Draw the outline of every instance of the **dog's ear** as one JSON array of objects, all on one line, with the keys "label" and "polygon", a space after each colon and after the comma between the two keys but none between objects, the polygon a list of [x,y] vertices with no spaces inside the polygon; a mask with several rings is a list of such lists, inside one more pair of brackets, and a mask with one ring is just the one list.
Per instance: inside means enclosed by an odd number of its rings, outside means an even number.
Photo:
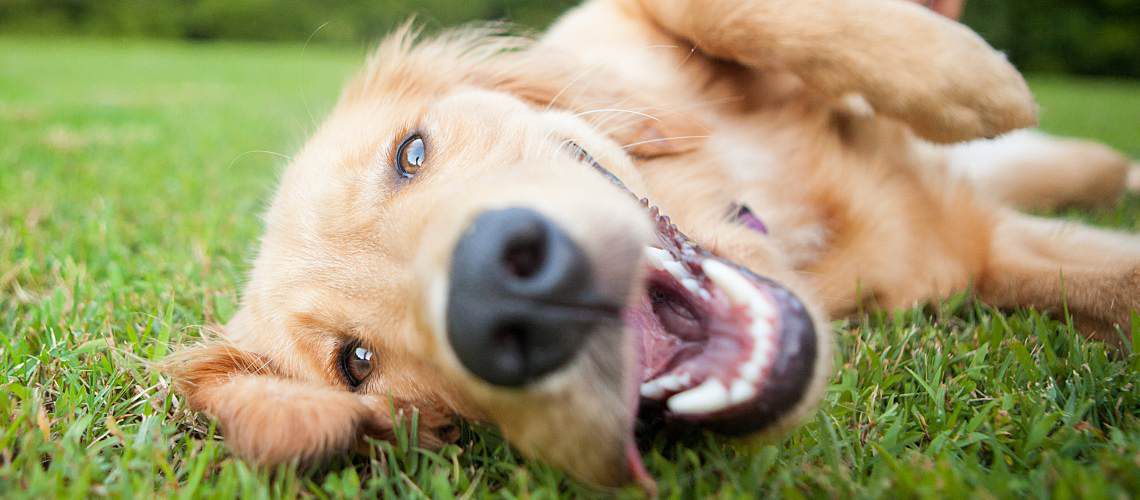
[{"label": "dog's ear", "polygon": [[[293,461],[307,463],[360,448],[365,436],[386,440],[395,440],[397,419],[411,415],[410,410],[392,404],[385,398],[363,396],[333,387],[286,378],[276,371],[268,359],[221,342],[186,348],[165,361],[164,369],[173,379],[175,390],[185,397],[190,407],[217,419],[229,447],[238,455],[262,465],[271,465]],[[438,449],[448,439],[449,423],[440,416],[421,414],[418,427],[419,446]]]},{"label": "dog's ear", "polygon": [[633,157],[648,158],[691,152],[702,145],[709,129],[690,115],[675,111],[683,106],[672,106],[667,96],[653,96],[647,91],[622,84],[620,77],[607,73],[605,68],[576,64],[574,56],[541,47],[534,47],[525,52],[506,55],[489,66],[493,70],[484,73],[482,84],[509,93],[541,107],[564,110],[576,114],[618,143]]}]

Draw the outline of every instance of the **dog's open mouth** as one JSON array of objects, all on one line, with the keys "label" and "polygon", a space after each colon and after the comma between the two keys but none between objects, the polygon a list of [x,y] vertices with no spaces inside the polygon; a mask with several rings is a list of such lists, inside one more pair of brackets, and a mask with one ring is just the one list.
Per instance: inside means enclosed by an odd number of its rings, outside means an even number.
[{"label": "dog's open mouth", "polygon": [[[658,244],[644,249],[647,275],[644,296],[626,307],[623,315],[626,328],[636,337],[635,343],[639,350],[639,419],[697,427],[731,435],[744,435],[763,431],[793,411],[809,390],[817,352],[816,334],[812,319],[802,302],[782,286],[700,248],[655,208],[648,208],[657,223]],[[641,469],[640,459],[632,452],[630,466],[636,476]]]}]

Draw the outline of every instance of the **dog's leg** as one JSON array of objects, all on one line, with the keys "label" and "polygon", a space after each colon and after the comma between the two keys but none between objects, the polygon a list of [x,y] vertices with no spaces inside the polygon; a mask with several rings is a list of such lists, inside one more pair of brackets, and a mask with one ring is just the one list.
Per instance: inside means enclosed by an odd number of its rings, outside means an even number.
[{"label": "dog's leg", "polygon": [[1130,330],[1131,313],[1140,311],[1140,236],[1102,230],[1064,221],[1043,219],[1010,211],[1001,212],[994,231],[990,257],[985,271],[976,286],[983,301],[999,307],[1032,307],[1052,313],[1070,312],[1084,333],[1112,344],[1120,343],[1115,328],[1119,325],[1127,335]]},{"label": "dog's leg", "polygon": [[1127,187],[1130,169],[1134,169],[1127,158],[1109,147],[1089,141],[1057,138],[1035,131],[1021,131],[993,140],[977,141],[948,147],[948,156],[952,169],[969,179],[978,191],[1008,205],[1025,210],[1053,210],[1069,207],[1101,208],[1115,204]]},{"label": "dog's leg", "polygon": [[943,143],[995,136],[1008,131],[1036,124],[1036,106],[1025,82],[1009,62],[972,31],[917,4],[892,0],[640,0],[640,6],[655,23],[713,57],[734,61],[753,68],[787,68],[809,85],[834,98],[861,94],[877,112],[903,120],[925,139]]}]

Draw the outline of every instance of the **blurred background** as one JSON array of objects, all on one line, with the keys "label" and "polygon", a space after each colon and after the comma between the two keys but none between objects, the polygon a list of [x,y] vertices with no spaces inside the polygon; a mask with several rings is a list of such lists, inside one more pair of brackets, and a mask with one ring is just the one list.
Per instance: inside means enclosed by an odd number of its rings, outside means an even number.
[{"label": "blurred background", "polygon": [[[231,39],[249,40],[306,41],[327,44],[364,44],[378,39],[388,28],[415,13],[430,26],[446,26],[474,19],[507,19],[528,27],[541,28],[577,1],[567,0],[0,0],[0,33],[47,35],[68,34],[182,39],[203,41]],[[1140,0],[972,0],[967,6],[963,20],[1009,56],[1023,71],[1140,78]]]}]

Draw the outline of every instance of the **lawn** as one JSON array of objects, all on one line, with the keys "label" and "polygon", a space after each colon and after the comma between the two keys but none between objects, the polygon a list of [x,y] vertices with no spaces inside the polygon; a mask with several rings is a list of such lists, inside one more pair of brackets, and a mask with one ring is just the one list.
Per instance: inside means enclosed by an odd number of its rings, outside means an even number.
[{"label": "lawn", "polygon": [[[551,497],[562,494],[598,495],[548,467],[522,461],[489,429],[466,428],[460,445],[431,454],[406,441],[375,446],[372,456],[345,459],[318,470],[258,470],[228,455],[209,421],[182,408],[151,363],[233,313],[259,230],[259,216],[279,170],[321,118],[364,50],[341,50],[293,45],[189,45],[164,42],[0,39],[0,402],[0,497],[106,496],[328,496],[385,495]],[[963,298],[925,309],[838,322],[838,367],[822,410],[807,425],[779,443],[737,450],[710,436],[695,436],[685,443],[656,442],[646,458],[666,497],[777,495],[787,497],[949,496],[1126,497],[1140,493],[1140,355],[1110,353],[1100,344],[1078,340],[1068,325],[1027,311],[1003,315]],[[1051,77],[1034,79],[1047,130],[1101,139],[1140,158],[1140,82],[1090,81]],[[1063,215],[1140,231],[1140,199],[1130,199],[1120,211]]]}]

